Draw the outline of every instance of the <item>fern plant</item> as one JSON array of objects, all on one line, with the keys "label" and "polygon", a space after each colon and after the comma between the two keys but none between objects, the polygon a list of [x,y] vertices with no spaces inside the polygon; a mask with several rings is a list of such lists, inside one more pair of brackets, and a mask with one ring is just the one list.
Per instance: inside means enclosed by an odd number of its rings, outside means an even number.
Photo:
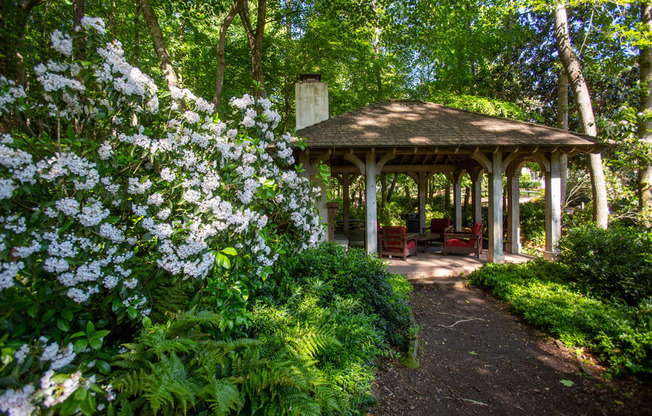
[{"label": "fern plant", "polygon": [[337,395],[315,363],[314,358],[322,348],[339,342],[331,334],[332,330],[325,330],[287,343],[270,337],[264,342],[253,339],[221,340],[212,339],[210,328],[219,324],[220,316],[212,312],[192,310],[178,315],[164,324],[152,325],[148,322],[134,343],[125,344],[127,351],[119,355],[113,364],[123,370],[114,378],[113,387],[118,393],[115,401],[111,403],[108,414],[123,415],[170,415],[203,414],[225,415],[234,414],[269,415],[321,415],[323,410],[330,413],[339,409]]}]

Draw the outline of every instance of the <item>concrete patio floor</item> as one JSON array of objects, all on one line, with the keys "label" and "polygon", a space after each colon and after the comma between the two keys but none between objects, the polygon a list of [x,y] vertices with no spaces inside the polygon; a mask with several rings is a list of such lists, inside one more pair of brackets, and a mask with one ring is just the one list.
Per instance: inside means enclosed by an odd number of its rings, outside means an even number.
[{"label": "concrete patio floor", "polygon": [[[467,275],[480,267],[487,262],[486,249],[481,253],[479,260],[472,254],[461,255],[451,254],[444,256],[442,245],[436,245],[429,248],[428,252],[424,253],[424,248],[419,245],[417,256],[410,256],[403,262],[402,257],[382,258],[388,263],[390,272],[401,274],[414,283],[426,284],[441,283],[457,283],[461,279],[451,279]],[[522,254],[518,255],[510,254],[505,254],[505,263],[523,263],[533,259],[533,256]],[[340,234],[335,234],[335,242],[348,246],[348,241],[346,237]]]},{"label": "concrete patio floor", "polygon": [[[408,257],[404,262],[402,258],[393,258],[383,257],[389,265],[389,270],[394,273],[402,274],[410,281],[414,283],[428,284],[442,282],[450,282],[450,278],[469,274],[483,265],[487,261],[486,254],[486,250],[484,250],[479,259],[470,254],[464,255],[459,255],[451,254],[444,256],[442,246],[432,248],[426,253],[423,252],[423,248],[419,247],[417,255]],[[535,257],[523,255],[505,254],[505,263],[520,263],[527,262]]]}]

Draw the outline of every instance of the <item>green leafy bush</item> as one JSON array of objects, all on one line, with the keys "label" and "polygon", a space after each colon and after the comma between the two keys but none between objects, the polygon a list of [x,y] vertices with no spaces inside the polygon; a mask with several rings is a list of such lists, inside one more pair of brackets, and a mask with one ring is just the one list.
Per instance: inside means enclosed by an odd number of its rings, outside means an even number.
[{"label": "green leafy bush", "polygon": [[604,229],[592,227],[571,229],[559,242],[559,255],[558,260],[569,267],[568,280],[578,283],[582,291],[604,299],[623,301],[632,306],[652,296],[652,264],[650,260],[652,253],[652,237],[649,232],[633,228],[615,227]]},{"label": "green leafy bush", "polygon": [[376,316],[374,323],[385,339],[395,345],[402,345],[410,325],[410,311],[407,295],[412,288],[404,277],[389,273],[385,264],[375,257],[366,255],[362,250],[348,250],[343,246],[331,243],[325,244],[318,248],[306,250],[299,255],[279,259],[278,268],[280,275],[269,281],[262,293],[271,298],[272,302],[283,303],[293,295],[299,282],[317,280],[328,286],[332,289],[323,292],[321,301],[328,304],[340,297],[358,301],[362,311]]},{"label": "green leafy bush", "polygon": [[336,391],[337,414],[365,415],[367,410],[374,402],[370,387],[374,377],[374,360],[389,344],[404,345],[411,323],[407,296],[411,287],[403,276],[389,273],[383,263],[359,250],[347,250],[341,245],[326,243],[318,247],[278,261],[274,272],[255,296],[256,301],[252,310],[252,325],[245,335],[263,342],[288,346],[295,355],[307,356],[314,361],[314,366],[323,374],[325,385]]},{"label": "green leafy bush", "polygon": [[487,264],[469,276],[469,281],[473,284],[489,288],[495,296],[510,303],[515,311],[524,317],[527,321],[552,333],[569,346],[589,348],[611,366],[612,372],[617,373],[628,370],[636,374],[652,374],[652,305],[646,302],[634,307],[604,301],[587,296],[577,289],[573,283],[566,282],[569,267],[563,264],[535,260],[523,265],[509,264]]}]

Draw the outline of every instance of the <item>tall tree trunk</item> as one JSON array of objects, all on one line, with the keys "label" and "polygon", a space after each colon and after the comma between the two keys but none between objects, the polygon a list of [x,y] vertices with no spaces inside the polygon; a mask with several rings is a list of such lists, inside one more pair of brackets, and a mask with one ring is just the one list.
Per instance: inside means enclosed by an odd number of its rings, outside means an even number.
[{"label": "tall tree trunk", "polygon": [[13,79],[17,83],[24,86],[25,82],[24,57],[25,50],[25,30],[27,22],[32,11],[35,7],[46,2],[46,0],[18,0],[16,5],[7,7],[4,2],[0,2],[0,74],[9,79]]},{"label": "tall tree trunk", "polygon": [[[557,104],[557,127],[563,130],[568,130],[569,103],[568,98],[568,91],[569,85],[568,80],[568,76],[563,66],[560,69],[558,77],[557,94],[558,99]],[[568,154],[563,154],[561,158],[561,196],[562,206],[566,207],[566,189],[568,173],[567,166],[568,158]]]},{"label": "tall tree trunk", "polygon": [[164,75],[168,88],[179,87],[179,81],[171,60],[162,31],[161,31],[159,23],[149,0],[140,0],[140,8],[143,14],[144,19],[151,33],[157,55],[159,60],[159,64]]},{"label": "tall tree trunk", "polygon": [[[640,70],[640,111],[643,115],[639,127],[639,138],[642,143],[649,146],[652,145],[652,49],[649,44],[640,48],[639,62]],[[649,217],[652,212],[652,162],[649,158],[640,161],[641,166],[639,172],[639,202],[641,211],[647,214],[645,222],[648,228],[652,225]],[[646,31],[652,31],[652,4],[648,1],[641,1],[641,23]]]},{"label": "tall tree trunk", "polygon": [[[597,136],[597,130],[589,92],[578,58],[573,51],[568,29],[568,22],[565,3],[558,3],[555,8],[554,16],[556,45],[563,65],[569,77],[578,110],[578,116],[583,132],[592,136]],[[601,155],[591,153],[590,158],[590,171],[593,191],[594,219],[598,227],[604,228],[608,227],[608,216],[609,212],[606,189],[606,185]]]},{"label": "tall tree trunk", "polygon": [[[81,21],[85,14],[85,0],[73,0],[73,28],[81,27]],[[75,59],[85,60],[86,52],[86,39],[83,35],[79,37],[74,39],[75,53]]]},{"label": "tall tree trunk", "polygon": [[227,31],[236,15],[242,10],[245,0],[235,0],[234,4],[227,16],[224,19],[221,26],[218,43],[216,81],[215,93],[213,99],[216,109],[219,107],[221,95],[223,88],[223,83],[225,67],[225,57],[224,59],[226,37]]},{"label": "tall tree trunk", "polygon": [[248,40],[252,64],[252,75],[254,82],[254,87],[253,91],[255,96],[260,97],[265,97],[264,84],[264,79],[262,61],[262,55],[263,39],[265,27],[266,7],[266,0],[258,0],[258,4],[256,30],[254,31],[252,26],[248,8],[248,1],[246,0],[244,6],[241,10],[240,15]]}]

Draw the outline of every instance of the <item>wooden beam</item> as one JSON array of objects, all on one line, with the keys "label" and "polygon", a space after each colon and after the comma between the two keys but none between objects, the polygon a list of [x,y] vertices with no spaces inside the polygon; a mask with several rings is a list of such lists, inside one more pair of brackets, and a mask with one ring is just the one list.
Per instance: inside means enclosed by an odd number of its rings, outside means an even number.
[{"label": "wooden beam", "polygon": [[[411,173],[426,172],[431,173],[448,172],[452,172],[457,169],[456,165],[448,164],[443,165],[384,165],[380,173]],[[359,173],[359,167],[353,166],[331,166],[331,172],[339,174],[344,173]]]},{"label": "wooden beam", "polygon": [[351,153],[352,154],[346,154],[343,156],[345,160],[349,161],[357,167],[357,172],[354,170],[350,172],[348,171],[336,171],[332,169],[335,167],[331,167],[331,172],[340,173],[358,173],[364,175],[365,175],[366,170],[365,163],[360,160],[356,155]]}]

